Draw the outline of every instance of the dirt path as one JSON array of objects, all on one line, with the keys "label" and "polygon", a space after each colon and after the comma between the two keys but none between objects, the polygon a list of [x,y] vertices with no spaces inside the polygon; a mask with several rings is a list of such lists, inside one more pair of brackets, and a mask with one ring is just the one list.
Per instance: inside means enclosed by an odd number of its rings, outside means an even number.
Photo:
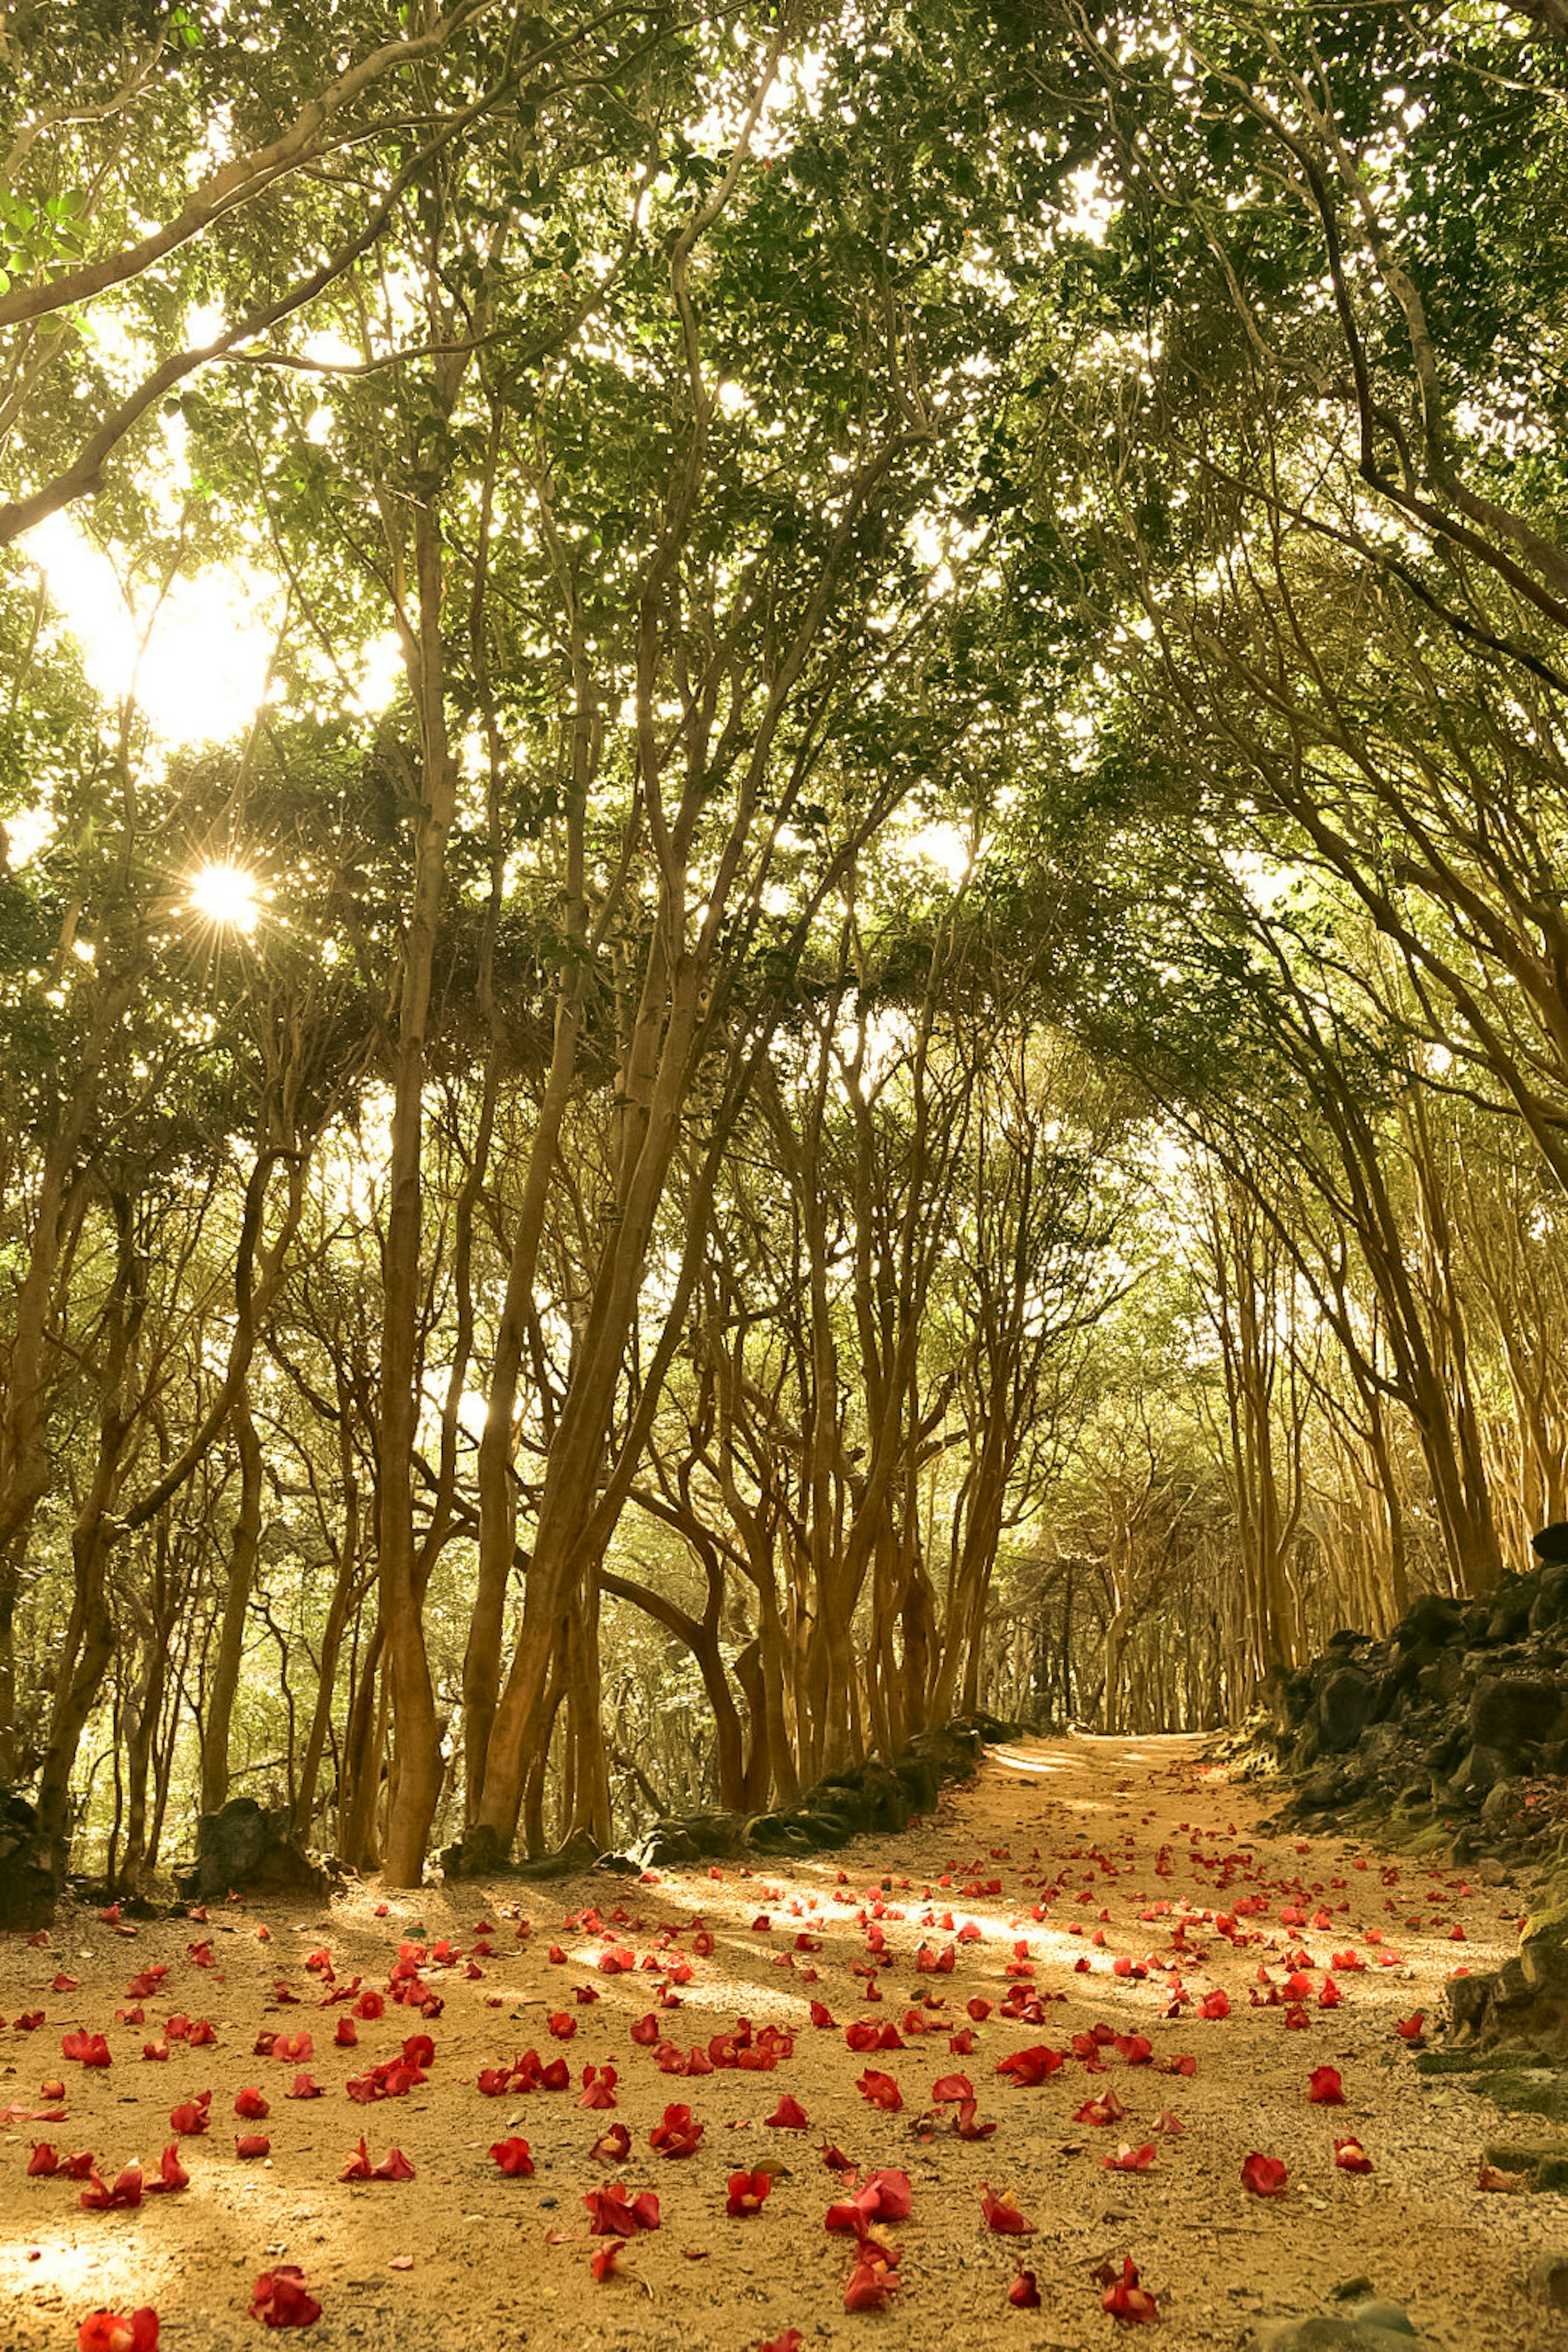
[{"label": "dirt path", "polygon": [[[1568,2242],[1559,2199],[1480,2194],[1476,2159],[1500,2119],[1466,2091],[1419,2084],[1394,2021],[1441,2011],[1441,1981],[1456,1967],[1489,1968],[1510,1948],[1521,1897],[1331,1839],[1290,1841],[1254,1833],[1268,1803],[1204,1766],[1197,1740],[1071,1738],[994,1750],[979,1778],[909,1833],[772,1869],[661,1873],[654,1884],[586,1878],[528,1891],[492,1885],[380,1899],[372,1886],[313,1918],[270,1905],[117,1932],[89,1913],[64,1916],[47,1948],[0,1942],[0,2106],[52,2107],[41,2086],[64,2081],[64,2121],[7,2120],[0,2150],[0,2344],[26,2352],[68,2352],[93,2307],[156,2306],[166,2352],[258,2344],[248,2304],[258,2273],[297,2263],[322,2310],[306,2341],[320,2352],[552,2345],[644,2352],[738,2351],[795,2326],[807,2345],[889,2343],[1066,2352],[1147,2340],[1176,2352],[1238,2344],[1255,2316],[1322,2310],[1336,2284],[1362,2275],[1408,2310],[1428,2343],[1474,2352],[1561,2352],[1568,2320],[1531,2306],[1523,2278],[1535,2254]],[[827,2142],[860,2167],[908,2174],[908,2218],[874,2223],[902,2282],[884,2314],[844,2308],[857,2242],[823,2222],[857,2183],[824,2168]],[[210,2129],[177,2142],[190,2187],[125,2210],[82,2210],[78,2180],[26,2175],[31,2143],[94,2152],[106,2187],[132,2156],[155,2175],[174,2106],[212,2092]],[[595,2279],[584,2194],[616,2182],[658,2195],[660,2227],[633,2238],[611,2276]],[[419,1973],[440,2014],[387,2001],[379,2019],[330,1998],[355,1975],[384,1995],[401,1941],[426,1948]],[[1096,2271],[1132,2259],[1163,2318],[1147,2335],[1104,2314]],[[702,2053],[742,2015],[753,2030],[742,2065],[668,2074],[641,2032]],[[405,2095],[358,2105],[344,2094],[426,2032],[435,2053]],[[481,2093],[478,2076],[528,2052],[570,2063],[571,2089]],[[671,2104],[688,2105],[703,2136],[684,2159],[655,2154],[647,2138]],[[973,2084],[980,2137],[959,2137],[932,2084],[957,2073]],[[211,2020],[216,2042],[142,2060],[172,2014]],[[726,2212],[730,2175],[783,2164],[759,2211]],[[363,2132],[373,2166],[400,2147],[416,2177],[342,2183]],[[1289,2168],[1285,2194],[1247,2195],[1241,2167],[1254,2150]],[[998,2063],[1041,2047],[1067,2054],[1038,2084],[1016,2086]],[[981,2184],[1015,2200],[1034,2234],[999,2234],[986,2225]],[[583,2109],[584,2066],[616,2069],[613,2109]],[[62,2058],[61,2033],[103,2033],[109,2068]],[[511,2136],[528,2139],[532,2176],[507,2177],[488,2152]],[[1309,2075],[1327,2064],[1342,2075],[1343,2106],[1310,2103]],[[854,2022],[893,2027],[904,2047],[852,2051]],[[311,2036],[310,2056],[255,2054],[265,2033]],[[1094,2072],[1071,2044],[1099,2025],[1116,2035]],[[631,2137],[625,2163],[595,2159],[595,2140],[617,2124]],[[901,2108],[873,2105],[857,2084],[869,2072],[898,2086]],[[1105,2128],[1074,2116],[1112,2092],[1126,2112]],[[1371,2172],[1335,2168],[1335,2139],[1361,2140]],[[1020,2263],[1037,2273],[1039,2308],[1009,2305]],[[756,2066],[768,2027],[794,2040],[769,2071]],[[1104,2158],[1152,2145],[1146,2170],[1107,2170]],[[270,2114],[241,2121],[233,2105],[242,2087],[259,2090]],[[1290,1953],[1311,1981],[1289,2027]],[[1342,2001],[1318,2005],[1334,1952],[1363,1963],[1331,1967]],[[789,2094],[810,2127],[768,2123]],[[268,2156],[239,2158],[239,2134],[265,2134]],[[127,1986],[160,1965],[167,1975],[135,2000]],[[302,2068],[324,2095],[285,2096]],[[1552,2136],[1513,2118],[1510,2137]],[[1199,2014],[1222,1991],[1229,2014]]]}]

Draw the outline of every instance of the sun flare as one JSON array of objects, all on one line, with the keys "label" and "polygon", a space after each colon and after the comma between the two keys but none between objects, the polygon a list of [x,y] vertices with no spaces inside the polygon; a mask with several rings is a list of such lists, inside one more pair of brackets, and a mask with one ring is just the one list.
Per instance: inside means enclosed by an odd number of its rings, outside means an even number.
[{"label": "sun flare", "polygon": [[260,914],[257,877],[245,869],[227,863],[209,863],[198,869],[191,881],[189,901],[192,910],[214,925],[249,934],[256,929]]}]

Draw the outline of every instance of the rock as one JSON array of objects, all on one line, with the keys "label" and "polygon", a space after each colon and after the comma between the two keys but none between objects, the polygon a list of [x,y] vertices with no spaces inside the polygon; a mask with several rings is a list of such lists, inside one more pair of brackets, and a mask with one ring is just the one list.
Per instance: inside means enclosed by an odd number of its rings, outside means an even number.
[{"label": "rock", "polygon": [[1245,2352],[1426,2352],[1422,2342],[1403,2307],[1379,2300],[1351,2305],[1343,2313],[1257,2322],[1245,2342]]},{"label": "rock", "polygon": [[1568,1900],[1564,1899],[1563,1874],[1547,1882],[1545,1902],[1526,1918],[1519,1952],[1496,1971],[1450,1979],[1446,1989],[1449,2018],[1457,2038],[1480,2050],[1527,2044],[1532,2049],[1568,2055]]},{"label": "rock", "polygon": [[1497,1783],[1509,1778],[1511,1759],[1500,1749],[1477,1744],[1468,1749],[1440,1793],[1443,1803],[1462,1806],[1480,1801]]},{"label": "rock", "polygon": [[1382,2299],[1370,2298],[1353,2306],[1348,2315],[1363,2330],[1374,2328],[1410,2341],[1418,2340],[1417,2331],[1404,2307]]},{"label": "rock", "polygon": [[16,1790],[0,1790],[0,1931],[32,1933],[52,1923],[61,1884],[49,1862],[32,1804]]},{"label": "rock", "polygon": [[599,1850],[593,1837],[585,1831],[578,1831],[560,1849],[546,1854],[519,1861],[509,1864],[506,1874],[531,1882],[544,1882],[591,1869],[599,1860]]},{"label": "rock", "polygon": [[735,1812],[717,1811],[659,1821],[632,1850],[640,1868],[665,1866],[733,1855],[741,1851],[744,1817]]},{"label": "rock", "polygon": [[1529,2284],[1532,2295],[1551,2308],[1560,2310],[1568,2309],[1568,2251],[1544,2252],[1533,2263],[1528,2274]]},{"label": "rock", "polygon": [[[1516,2008],[1531,1998],[1536,1986],[1522,1957],[1513,1954],[1490,1978],[1492,2004],[1500,2009]],[[1456,1979],[1455,1982],[1464,1982],[1464,1979]]]},{"label": "rock", "polygon": [[1542,2159],[1568,2158],[1568,2147],[1548,2147],[1510,2141],[1495,2141],[1485,2144],[1481,2155],[1481,2162],[1500,2171],[1533,2178],[1540,2163]]},{"label": "rock", "polygon": [[1522,1817],[1525,1810],[1525,1790],[1521,1780],[1509,1780],[1498,1783],[1488,1791],[1480,1808],[1480,1819],[1484,1828],[1500,1832]]},{"label": "rock", "polygon": [[1492,1983],[1490,1975],[1469,1975],[1449,1980],[1446,1994],[1450,2031],[1467,2042],[1479,2034],[1491,2009]]},{"label": "rock", "polygon": [[1438,1647],[1452,1640],[1459,1630],[1465,1614],[1463,1604],[1450,1596],[1430,1593],[1418,1596],[1394,1631],[1393,1639],[1396,1646],[1406,1650],[1419,1644]]},{"label": "rock", "polygon": [[1423,1750],[1422,1760],[1436,1781],[1447,1779],[1465,1752],[1466,1745],[1462,1733],[1449,1731],[1444,1738]]},{"label": "rock", "polygon": [[1421,1668],[1415,1678],[1416,1685],[1423,1696],[1446,1704],[1457,1696],[1463,1684],[1464,1673],[1462,1659],[1457,1649],[1444,1649],[1434,1662]]},{"label": "rock", "polygon": [[1325,1811],[1351,1802],[1361,1794],[1366,1784],[1364,1775],[1349,1763],[1337,1759],[1322,1762],[1311,1772],[1299,1791],[1296,1801],[1302,1810]]},{"label": "rock", "polygon": [[1017,1727],[982,1714],[916,1736],[889,1762],[875,1757],[827,1777],[790,1804],[750,1816],[721,1811],[656,1821],[626,1853],[602,1856],[592,1840],[581,1834],[557,1853],[516,1863],[492,1832],[473,1828],[440,1856],[447,1877],[513,1876],[537,1881],[595,1867],[623,1874],[716,1856],[731,1856],[746,1851],[784,1855],[837,1849],[861,1832],[902,1830],[917,1812],[930,1809],[944,1782],[969,1777],[987,1741],[1017,1737]]},{"label": "rock", "polygon": [[1354,1745],[1370,1721],[1376,1693],[1373,1679],[1355,1667],[1344,1666],[1331,1674],[1318,1695],[1317,1717],[1322,1748],[1340,1753]]},{"label": "rock", "polygon": [[1501,1887],[1510,1884],[1510,1874],[1506,1864],[1495,1856],[1483,1856],[1476,1865],[1475,1875],[1482,1884],[1491,1887]]},{"label": "rock", "polygon": [[1473,1695],[1468,1713],[1468,1727],[1473,1745],[1512,1750],[1537,1744],[1552,1732],[1562,1707],[1562,1693],[1554,1682],[1515,1676],[1496,1676],[1479,1682]]},{"label": "rock", "polygon": [[[546,1881],[591,1869],[601,1860],[600,1849],[586,1832],[578,1832],[557,1852],[513,1862],[508,1845],[488,1825],[470,1826],[462,1839],[441,1852],[440,1863],[447,1878],[514,1877],[531,1882]],[[614,1861],[628,1863],[632,1856],[612,1857]]]},{"label": "rock", "polygon": [[1263,1700],[1277,1732],[1281,1734],[1300,1725],[1310,1706],[1313,1695],[1311,1682],[1305,1674],[1292,1674],[1276,1665],[1268,1670],[1263,1685]]},{"label": "rock", "polygon": [[1510,1643],[1528,1631],[1531,1612],[1537,1595],[1531,1582],[1528,1590],[1499,1591],[1487,1622],[1487,1638],[1493,1643]]},{"label": "rock", "polygon": [[907,1753],[895,1760],[894,1769],[905,1790],[907,1799],[916,1813],[927,1811],[934,1806],[942,1784],[942,1776],[935,1761],[930,1757]]},{"label": "rock", "polygon": [[804,1806],[827,1811],[841,1810],[856,1827],[891,1831],[900,1830],[908,1821],[909,1809],[903,1787],[893,1769],[872,1758],[852,1770],[824,1778],[802,1802]]},{"label": "rock", "polygon": [[310,1853],[290,1834],[286,1810],[266,1810],[251,1796],[233,1798],[216,1812],[198,1818],[195,1869],[176,1875],[177,1889],[184,1899],[204,1901],[222,1898],[230,1889],[308,1895],[320,1898],[331,1891],[331,1874],[323,1859]]}]

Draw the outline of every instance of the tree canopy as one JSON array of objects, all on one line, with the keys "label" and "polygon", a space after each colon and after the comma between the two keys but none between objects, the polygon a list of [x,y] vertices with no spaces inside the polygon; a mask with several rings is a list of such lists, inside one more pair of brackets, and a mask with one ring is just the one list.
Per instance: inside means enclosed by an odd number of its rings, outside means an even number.
[{"label": "tree canopy", "polygon": [[[903,5],[247,8],[18,8],[0,37],[0,1778],[36,1798],[44,1848],[134,1888],[237,1790],[397,1884],[568,1843],[625,1843],[651,1810],[763,1809],[962,1710],[1166,1727],[1232,1719],[1339,1623],[1387,1627],[1416,1590],[1485,1591],[1568,1501],[1559,1234],[1568,1171],[1566,21],[1557,7]],[[208,688],[245,610],[258,676],[215,719]]]}]

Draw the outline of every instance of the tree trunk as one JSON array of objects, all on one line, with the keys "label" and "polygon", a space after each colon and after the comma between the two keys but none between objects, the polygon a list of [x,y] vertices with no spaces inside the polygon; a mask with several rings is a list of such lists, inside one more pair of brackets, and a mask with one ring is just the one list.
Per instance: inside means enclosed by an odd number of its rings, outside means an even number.
[{"label": "tree trunk", "polygon": [[238,1686],[249,1603],[261,1530],[263,1455],[243,1389],[235,1401],[230,1418],[241,1474],[240,1496],[231,1536],[230,1556],[216,1658],[208,1685],[206,1713],[201,1739],[199,1806],[203,1814],[216,1813],[227,1800],[229,1782],[229,1747],[234,1703]]},{"label": "tree trunk", "polygon": [[447,847],[456,805],[457,770],[447,741],[441,635],[442,554],[437,514],[422,502],[414,518],[418,634],[404,646],[421,728],[421,795],[414,819],[414,870],[394,1051],[387,1228],[384,1248],[377,1476],[380,1626],[394,1732],[393,1789],[382,1862],[383,1875],[393,1887],[418,1885],[442,1780],[439,1737],[423,1623],[424,1590],[414,1530],[415,1451],[420,1406],[419,1328],[423,1216],[423,1108],[427,1028],[444,892]]}]

